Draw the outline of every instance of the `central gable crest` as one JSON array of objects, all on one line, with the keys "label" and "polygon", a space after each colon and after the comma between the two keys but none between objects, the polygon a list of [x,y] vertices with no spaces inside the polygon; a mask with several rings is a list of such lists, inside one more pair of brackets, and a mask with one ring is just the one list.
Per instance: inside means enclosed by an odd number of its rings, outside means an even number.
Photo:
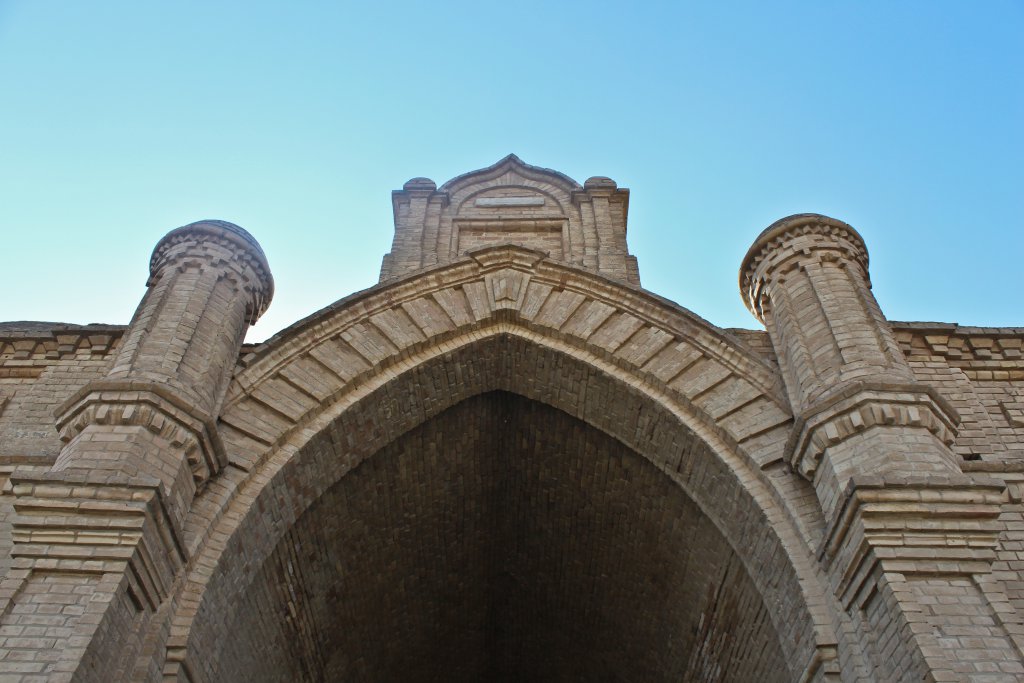
[{"label": "central gable crest", "polygon": [[395,233],[392,251],[384,257],[380,281],[391,280],[431,266],[456,260],[471,250],[508,243],[544,252],[550,259],[586,269],[631,284],[640,285],[636,258],[628,254],[626,236],[629,190],[619,188],[612,179],[593,176],[582,185],[559,172],[526,164],[513,154],[491,166],[456,177],[438,188],[430,178],[414,178],[393,194]]}]

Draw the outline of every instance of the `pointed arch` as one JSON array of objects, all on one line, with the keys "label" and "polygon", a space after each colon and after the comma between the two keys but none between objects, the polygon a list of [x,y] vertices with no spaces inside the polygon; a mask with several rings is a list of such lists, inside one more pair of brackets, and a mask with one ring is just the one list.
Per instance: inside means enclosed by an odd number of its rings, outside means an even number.
[{"label": "pointed arch", "polygon": [[826,598],[806,546],[820,535],[820,521],[810,511],[785,506],[783,491],[806,485],[780,465],[790,415],[775,371],[738,341],[685,310],[638,289],[547,260],[537,252],[510,246],[480,250],[466,259],[349,297],[284,331],[249,355],[231,387],[220,424],[231,468],[198,499],[186,533],[194,568],[177,599],[166,666],[187,668],[190,650],[214,636],[217,609],[242,597],[231,592],[248,583],[282,537],[323,493],[374,453],[463,400],[498,389],[553,407],[617,440],[662,471],[708,517],[740,558],[770,612],[784,650],[793,654],[794,678],[811,673],[835,655],[831,626],[810,607]]}]

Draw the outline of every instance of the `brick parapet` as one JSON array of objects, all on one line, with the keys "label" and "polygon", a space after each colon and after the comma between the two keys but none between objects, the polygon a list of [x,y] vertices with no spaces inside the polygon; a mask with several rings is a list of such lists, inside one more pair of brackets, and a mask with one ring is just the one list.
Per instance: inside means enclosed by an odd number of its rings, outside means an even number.
[{"label": "brick parapet", "polygon": [[107,357],[115,353],[126,326],[96,325],[82,326],[53,323],[27,323],[21,329],[14,324],[0,325],[0,369],[12,373],[18,367],[43,367],[55,361],[82,357],[93,358]]},{"label": "brick parapet", "polygon": [[53,423],[53,412],[65,397],[92,379],[103,375],[110,366],[125,328],[120,326],[94,325],[83,326],[42,323],[21,322],[0,324],[0,457],[50,459],[60,450],[60,444]]},{"label": "brick parapet", "polygon": [[936,387],[956,406],[962,417],[960,434],[953,449],[969,463],[1000,462],[1006,467],[1014,467],[1014,462],[1024,460],[1024,328],[982,328],[936,323],[894,323],[893,327],[902,349],[919,380]]},{"label": "brick parapet", "polygon": [[892,326],[899,344],[907,358],[912,361],[942,360],[952,367],[960,368],[970,380],[1024,382],[1024,328],[968,327],[955,324],[893,322]]}]

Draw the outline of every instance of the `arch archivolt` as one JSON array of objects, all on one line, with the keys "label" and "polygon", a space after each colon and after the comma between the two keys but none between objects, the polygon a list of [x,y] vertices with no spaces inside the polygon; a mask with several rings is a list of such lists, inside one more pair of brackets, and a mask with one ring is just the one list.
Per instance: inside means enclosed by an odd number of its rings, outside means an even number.
[{"label": "arch archivolt", "polygon": [[230,390],[221,416],[226,423],[245,422],[242,413],[260,403],[283,417],[244,432],[267,444],[318,403],[388,361],[503,318],[567,341],[618,364],[692,402],[764,466],[771,456],[760,451],[755,437],[792,419],[778,371],[733,338],[688,311],[642,290],[545,259],[543,253],[519,247],[504,246],[482,249],[461,260],[344,299],[277,335],[246,359]]},{"label": "arch archivolt", "polygon": [[806,484],[782,467],[781,453],[791,417],[774,370],[742,345],[685,310],[636,289],[548,261],[540,253],[516,247],[496,247],[475,252],[470,258],[349,297],[278,335],[244,359],[221,413],[221,432],[231,465],[197,500],[185,536],[193,556],[191,572],[176,596],[165,671],[183,663],[214,626],[217,607],[241,598],[247,581],[303,512],[347,472],[410,429],[460,401],[486,391],[504,390],[553,406],[618,439],[662,470],[702,509],[737,552],[769,607],[784,649],[794,654],[795,675],[831,657],[835,641],[829,624],[810,606],[822,603],[824,592],[809,550],[820,533],[820,521],[809,512],[784,505],[783,491]]}]

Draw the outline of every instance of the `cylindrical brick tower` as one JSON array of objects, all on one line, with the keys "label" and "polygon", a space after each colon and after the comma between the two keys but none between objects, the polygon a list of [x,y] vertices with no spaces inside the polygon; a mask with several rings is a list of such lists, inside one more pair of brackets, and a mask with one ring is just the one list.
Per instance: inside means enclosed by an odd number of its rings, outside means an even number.
[{"label": "cylindrical brick tower", "polygon": [[58,426],[64,447],[53,469],[116,473],[131,478],[142,476],[158,479],[177,517],[184,514],[196,490],[224,465],[224,454],[214,425],[247,328],[268,308],[273,292],[273,282],[263,250],[247,232],[232,223],[207,220],[173,230],[158,243],[151,258],[149,288],[126,331],[112,367],[102,380],[91,382],[67,402],[58,415]]},{"label": "cylindrical brick tower", "polygon": [[784,346],[780,359],[794,409],[800,413],[853,381],[910,382],[914,378],[871,291],[868,270],[868,255],[862,238],[852,227],[836,219],[814,214],[801,214],[775,222],[760,235],[746,255],[741,272],[741,290],[748,308],[767,328],[774,343]]},{"label": "cylindrical brick tower", "polygon": [[265,312],[273,293],[273,283],[263,251],[253,237],[241,228],[228,222],[207,220],[195,223],[170,231],[156,246],[150,261],[149,289],[137,310],[107,378],[148,379],[162,383],[209,416],[217,414],[246,331]]},{"label": "cylindrical brick tower", "polygon": [[830,514],[852,475],[959,473],[956,457],[950,449],[958,419],[951,407],[929,388],[917,383],[870,288],[867,251],[860,235],[848,224],[819,214],[800,214],[780,220],[764,231],[747,253],[740,271],[740,288],[747,306],[765,325],[777,354],[794,413],[798,419],[789,455],[794,466],[815,483],[825,512]]}]

